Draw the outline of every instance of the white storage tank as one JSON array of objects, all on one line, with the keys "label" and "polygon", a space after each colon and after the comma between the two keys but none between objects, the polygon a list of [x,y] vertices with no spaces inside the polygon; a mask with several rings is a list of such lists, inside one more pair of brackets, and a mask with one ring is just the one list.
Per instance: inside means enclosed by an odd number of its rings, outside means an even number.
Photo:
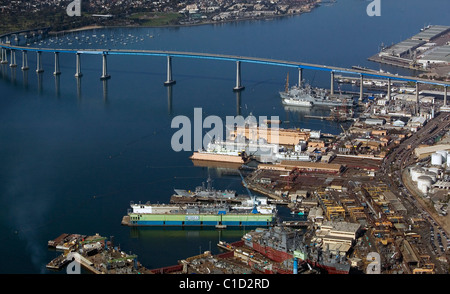
[{"label": "white storage tank", "polygon": [[295,144],[295,148],[294,146],[296,152],[300,152],[306,150],[307,145],[306,141],[301,140],[296,146]]},{"label": "white storage tank", "polygon": [[433,184],[434,183],[436,182],[436,174],[430,171],[426,171],[424,174],[424,176],[427,176],[431,178]]},{"label": "white storage tank", "polygon": [[439,168],[435,167],[432,167],[428,168],[428,171],[433,173],[435,174],[435,178],[438,179],[442,178],[441,177],[441,172]]},{"label": "white storage tank", "polygon": [[437,153],[433,153],[431,156],[431,164],[434,165],[442,165],[443,157],[441,154]]},{"label": "white storage tank", "polygon": [[432,184],[432,180],[430,177],[426,176],[420,176],[417,181],[418,188],[421,192],[425,194],[428,193],[429,189],[431,189]]},{"label": "white storage tank", "polygon": [[436,167],[431,167],[427,169],[430,170],[428,171],[435,173],[437,175],[441,174],[440,173],[440,169]]},{"label": "white storage tank", "polygon": [[447,158],[447,154],[448,152],[444,150],[438,150],[440,151],[436,151],[436,153],[441,154],[442,158],[443,156],[443,161],[446,162]]},{"label": "white storage tank", "polygon": [[410,171],[412,180],[415,181],[417,181],[418,177],[422,176],[424,174],[425,170],[423,168],[419,167],[412,167]]}]

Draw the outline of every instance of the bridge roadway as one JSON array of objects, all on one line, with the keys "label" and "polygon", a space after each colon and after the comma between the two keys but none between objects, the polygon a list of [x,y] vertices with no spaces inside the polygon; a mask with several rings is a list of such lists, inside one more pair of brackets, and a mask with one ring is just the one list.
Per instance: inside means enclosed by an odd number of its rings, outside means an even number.
[{"label": "bridge roadway", "polygon": [[[350,69],[338,67],[293,61],[287,61],[274,59],[221,54],[190,52],[154,50],[107,49],[73,49],[43,48],[16,46],[1,42],[0,46],[5,52],[0,56],[2,60],[7,59],[6,49],[12,52],[18,51],[37,52],[39,55],[41,52],[56,53],[79,54],[90,54],[103,55],[106,63],[105,55],[126,55],[149,56],[160,56],[168,58],[168,70],[171,71],[171,57],[205,59],[227,61],[233,61],[237,63],[237,73],[236,88],[240,87],[240,63],[249,63],[287,67],[295,68],[299,68],[299,84],[301,84],[302,69],[307,69],[331,72],[331,92],[333,92],[334,73],[358,75],[362,80],[364,76],[372,78],[379,78],[411,82],[441,86],[446,90],[450,83],[407,76],[403,76],[385,73],[377,73],[354,69]],[[168,82],[172,81],[169,78],[169,72],[168,72]]]}]

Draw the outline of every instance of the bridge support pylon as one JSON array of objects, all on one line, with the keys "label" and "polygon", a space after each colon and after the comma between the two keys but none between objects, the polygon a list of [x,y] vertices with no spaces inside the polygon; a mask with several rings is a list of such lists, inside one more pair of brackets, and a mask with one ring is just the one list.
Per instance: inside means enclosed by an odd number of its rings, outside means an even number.
[{"label": "bridge support pylon", "polygon": [[301,88],[302,86],[302,68],[299,67],[298,70],[298,87]]},{"label": "bridge support pylon", "polygon": [[246,88],[245,87],[241,85],[241,70],[240,61],[236,61],[236,85],[233,89],[233,91],[241,91]]},{"label": "bridge support pylon", "polygon": [[11,49],[10,51],[11,61],[10,66],[11,68],[16,67],[17,67],[16,60],[16,55],[15,50]]},{"label": "bridge support pylon", "polygon": [[75,77],[82,77],[83,75],[81,71],[81,53],[76,53],[76,70]]},{"label": "bridge support pylon", "polygon": [[331,76],[330,91],[330,95],[334,95],[334,71],[331,71]]},{"label": "bridge support pylon", "polygon": [[387,99],[390,100],[391,100],[391,80],[392,79],[388,78],[388,82],[387,95]]},{"label": "bridge support pylon", "polygon": [[415,90],[416,94],[416,114],[419,114],[419,84],[420,83],[416,82],[416,92]]},{"label": "bridge support pylon", "polygon": [[24,71],[29,69],[28,65],[27,52],[28,51],[24,50],[22,52],[22,65],[21,69]]},{"label": "bridge support pylon", "polygon": [[447,106],[447,86],[445,86],[444,89],[444,106]]},{"label": "bridge support pylon", "polygon": [[1,61],[0,63],[3,64],[7,64],[8,62],[7,57],[7,53],[6,49],[2,48],[1,49]]},{"label": "bridge support pylon", "polygon": [[55,52],[54,55],[55,53],[55,69],[53,74],[56,76],[61,74],[59,64],[59,52]]},{"label": "bridge support pylon", "polygon": [[165,86],[171,85],[176,83],[176,81],[172,79],[172,61],[171,56],[167,56],[167,79],[164,83]]},{"label": "bridge support pylon", "polygon": [[363,99],[363,87],[364,79],[362,73],[360,76],[360,92],[359,101],[361,102]]},{"label": "bridge support pylon", "polygon": [[38,73],[42,73],[44,71],[42,67],[41,54],[42,52],[41,51],[37,51],[37,63],[36,72]]},{"label": "bridge support pylon", "polygon": [[111,78],[111,77],[107,72],[107,58],[106,53],[103,53],[102,56],[102,76],[99,78],[102,80],[106,80]]}]

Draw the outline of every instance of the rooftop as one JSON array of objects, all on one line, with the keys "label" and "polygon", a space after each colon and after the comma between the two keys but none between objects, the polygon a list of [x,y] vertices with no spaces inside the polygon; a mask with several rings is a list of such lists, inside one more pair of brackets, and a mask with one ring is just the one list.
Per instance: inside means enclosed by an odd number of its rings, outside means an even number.
[{"label": "rooftop", "polygon": [[429,41],[434,38],[450,30],[450,26],[433,25],[428,28],[425,29],[411,38],[413,40],[420,40]]}]

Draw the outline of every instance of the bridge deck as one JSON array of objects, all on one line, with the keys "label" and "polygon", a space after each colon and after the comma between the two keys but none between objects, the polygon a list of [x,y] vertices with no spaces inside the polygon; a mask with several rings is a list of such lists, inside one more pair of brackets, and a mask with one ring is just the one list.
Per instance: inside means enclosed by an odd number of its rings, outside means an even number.
[{"label": "bridge deck", "polygon": [[56,53],[54,52],[73,54],[79,53],[84,54],[130,55],[147,56],[166,56],[185,58],[191,58],[206,59],[228,61],[236,61],[259,64],[279,66],[297,68],[349,74],[354,75],[396,80],[419,83],[435,85],[446,87],[450,86],[450,83],[413,77],[407,76],[402,76],[385,73],[375,73],[356,69],[352,69],[330,66],[308,63],[262,58],[220,54],[203,53],[193,52],[170,51],[156,50],[136,50],[114,49],[86,49],[42,48],[18,46],[14,46],[9,44],[0,43],[0,47],[4,49],[37,52],[47,52]]}]

